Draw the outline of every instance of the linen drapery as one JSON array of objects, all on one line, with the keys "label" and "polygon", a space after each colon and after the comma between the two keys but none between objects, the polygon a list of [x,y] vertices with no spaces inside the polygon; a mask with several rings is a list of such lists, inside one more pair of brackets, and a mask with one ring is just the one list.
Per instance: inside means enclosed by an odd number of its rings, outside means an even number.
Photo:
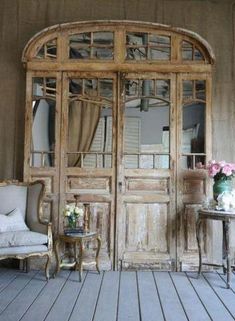
[{"label": "linen drapery", "polygon": [[[100,117],[101,109],[101,105],[83,101],[78,100],[70,102],[69,109],[68,134],[68,150],[71,152],[89,152],[94,137],[96,132]],[[68,167],[80,167],[81,163],[81,154],[70,154],[68,157]]]}]

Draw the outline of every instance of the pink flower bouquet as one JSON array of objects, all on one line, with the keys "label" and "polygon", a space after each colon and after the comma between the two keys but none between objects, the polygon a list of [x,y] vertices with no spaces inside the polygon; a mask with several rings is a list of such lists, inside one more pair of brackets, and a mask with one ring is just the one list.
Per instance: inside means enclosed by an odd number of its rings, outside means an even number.
[{"label": "pink flower bouquet", "polygon": [[235,164],[231,163],[226,163],[225,161],[221,161],[217,162],[215,160],[211,160],[213,161],[210,161],[207,167],[210,178],[211,176],[215,181],[220,180],[226,180],[231,179],[234,175],[235,177]]}]

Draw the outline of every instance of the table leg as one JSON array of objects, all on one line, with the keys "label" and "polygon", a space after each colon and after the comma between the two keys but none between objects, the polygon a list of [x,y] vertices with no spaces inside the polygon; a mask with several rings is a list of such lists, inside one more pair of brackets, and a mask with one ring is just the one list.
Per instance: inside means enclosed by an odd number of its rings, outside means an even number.
[{"label": "table leg", "polygon": [[226,259],[227,263],[227,288],[230,288],[231,272],[231,265],[230,248],[230,219],[229,221],[223,222],[223,232],[225,243],[224,252],[223,254]]},{"label": "table leg", "polygon": [[202,221],[199,217],[196,224],[196,235],[198,247],[199,255],[199,261],[198,274],[198,278],[201,273],[202,263],[202,256],[201,243],[200,230]]},{"label": "table leg", "polygon": [[101,239],[98,235],[97,240],[97,244],[96,259],[95,257],[96,263],[96,268],[98,273],[100,273],[99,266],[99,254],[101,246]]},{"label": "table leg", "polygon": [[81,238],[79,241],[79,261],[78,265],[79,273],[79,281],[80,283],[82,279],[83,265],[83,242]]},{"label": "table leg", "polygon": [[56,268],[55,272],[53,276],[54,278],[60,271],[60,252],[59,248],[60,244],[60,240],[58,238],[55,242],[55,248],[56,264]]}]

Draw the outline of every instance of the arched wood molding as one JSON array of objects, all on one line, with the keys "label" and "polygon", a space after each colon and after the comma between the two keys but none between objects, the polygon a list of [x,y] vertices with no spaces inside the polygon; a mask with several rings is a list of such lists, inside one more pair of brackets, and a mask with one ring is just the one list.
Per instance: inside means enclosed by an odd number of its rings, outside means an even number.
[{"label": "arched wood molding", "polygon": [[[180,37],[183,40],[191,42],[201,50],[206,60],[203,64],[214,64],[215,60],[214,52],[208,42],[196,33],[185,29],[173,27],[166,25],[156,23],[119,20],[97,20],[95,21],[89,21],[77,22],[58,24],[44,29],[31,38],[26,45],[23,51],[22,58],[22,62],[27,63],[27,62],[39,60],[35,58],[36,53],[43,44],[52,39],[58,38],[58,46],[59,50],[57,59],[49,61],[55,64],[65,62],[66,57],[64,57],[61,51],[67,45],[67,36],[74,33],[86,31],[90,28],[91,31],[100,30],[104,28],[107,30],[119,31],[118,30],[126,31],[155,32],[157,31]],[[154,64],[162,64],[162,61],[150,61]],[[192,63],[192,61],[181,61],[181,63],[187,64]],[[167,64],[171,64],[173,61],[167,61]],[[40,63],[46,60],[42,59],[41,58]],[[89,62],[94,64],[94,60]],[[179,42],[177,46],[180,46]],[[144,61],[144,62],[146,66],[146,61]]]}]

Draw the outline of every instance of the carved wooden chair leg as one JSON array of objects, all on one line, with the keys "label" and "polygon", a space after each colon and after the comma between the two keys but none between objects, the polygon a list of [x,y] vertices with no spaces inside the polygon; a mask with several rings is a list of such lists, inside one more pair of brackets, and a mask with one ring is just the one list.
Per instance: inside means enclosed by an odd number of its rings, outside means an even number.
[{"label": "carved wooden chair leg", "polygon": [[26,273],[29,273],[30,271],[30,259],[28,258],[25,259],[26,269]]},{"label": "carved wooden chair leg", "polygon": [[101,246],[101,239],[98,235],[97,240],[98,245],[97,247],[96,256],[95,261],[96,259],[96,268],[98,273],[100,273],[99,266],[99,254]]},{"label": "carved wooden chair leg", "polygon": [[47,261],[45,266],[45,270],[46,280],[48,281],[50,277],[49,272],[50,267],[51,263],[51,255],[47,255]]}]

